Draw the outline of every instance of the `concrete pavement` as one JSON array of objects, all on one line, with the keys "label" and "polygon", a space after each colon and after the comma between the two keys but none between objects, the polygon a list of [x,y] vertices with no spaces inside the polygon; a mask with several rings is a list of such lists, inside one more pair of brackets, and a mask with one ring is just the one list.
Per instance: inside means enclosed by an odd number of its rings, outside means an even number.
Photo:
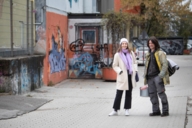
[{"label": "concrete pavement", "polygon": [[38,109],[32,112],[19,116],[16,118],[5,120],[0,120],[0,128],[59,128],[125,128],[129,127],[134,128],[151,128],[149,127],[158,128],[192,128],[192,84],[191,86],[192,78],[192,55],[184,55],[182,56],[169,56],[167,57],[175,61],[180,67],[180,68],[174,75],[170,77],[171,83],[170,85],[166,86],[166,92],[168,97],[170,108],[170,116],[166,117],[149,117],[148,115],[151,111],[151,105],[150,101],[148,97],[140,97],[139,87],[143,86],[143,81],[142,77],[143,71],[143,66],[139,66],[139,72],[140,80],[137,84],[137,87],[133,89],[132,101],[132,108],[130,111],[130,116],[124,116],[123,103],[124,105],[124,95],[122,101],[121,109],[118,116],[109,117],[108,114],[111,112],[116,90],[115,89],[115,82],[106,82],[102,80],[90,79],[69,79],[62,82],[53,87],[43,87],[33,92],[23,95],[24,96],[31,96],[34,98],[46,99],[51,101],[42,106]]},{"label": "concrete pavement", "polygon": [[45,99],[39,99],[26,96],[16,95],[9,95],[5,94],[7,95],[1,95],[0,98],[0,120],[5,119],[15,118],[16,117],[35,110],[44,104],[50,101],[51,100]]}]

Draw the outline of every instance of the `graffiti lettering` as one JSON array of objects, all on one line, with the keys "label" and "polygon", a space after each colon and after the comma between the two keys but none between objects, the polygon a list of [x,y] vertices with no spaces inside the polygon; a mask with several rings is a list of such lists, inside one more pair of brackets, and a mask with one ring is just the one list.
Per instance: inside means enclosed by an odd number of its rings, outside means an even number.
[{"label": "graffiti lettering", "polygon": [[70,46],[70,50],[73,52],[82,52],[83,50],[83,49],[85,42],[83,39],[77,39],[77,40],[71,43]]},{"label": "graffiti lettering", "polygon": [[[69,47],[71,48],[69,49],[73,52],[83,52],[83,49],[87,47],[84,47],[85,43],[86,42],[82,39],[77,39],[77,40],[71,43]],[[104,50],[108,52],[108,44],[104,44],[104,47],[101,43],[101,45],[97,45],[96,48],[97,51],[101,51]],[[91,48],[93,51],[94,54],[94,47],[93,49],[94,46],[91,47]]]},{"label": "graffiti lettering", "polygon": [[97,45],[96,48],[97,51],[102,51],[103,49],[108,51],[108,44],[104,44],[104,47],[101,43],[101,45]]}]

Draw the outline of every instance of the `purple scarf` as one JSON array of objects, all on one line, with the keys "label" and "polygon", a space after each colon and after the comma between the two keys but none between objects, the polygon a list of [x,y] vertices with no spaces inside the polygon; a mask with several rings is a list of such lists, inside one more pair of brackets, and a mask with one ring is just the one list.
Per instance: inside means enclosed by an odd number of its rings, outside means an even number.
[{"label": "purple scarf", "polygon": [[[129,74],[132,74],[133,73],[132,66],[132,59],[130,54],[127,49],[123,49],[121,50],[123,51],[119,52],[120,56],[124,63],[126,67],[129,72]],[[126,56],[125,54],[126,52]]]}]

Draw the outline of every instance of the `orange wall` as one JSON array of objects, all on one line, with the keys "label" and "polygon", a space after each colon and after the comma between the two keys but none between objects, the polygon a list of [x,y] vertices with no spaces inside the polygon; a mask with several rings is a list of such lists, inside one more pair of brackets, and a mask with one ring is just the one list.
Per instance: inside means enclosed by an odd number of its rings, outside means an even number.
[{"label": "orange wall", "polygon": [[114,0],[114,11],[120,11],[121,5],[121,0]]},{"label": "orange wall", "polygon": [[[140,12],[140,6],[128,7],[128,6],[123,9],[125,10],[121,10],[128,13],[136,14]],[[121,0],[114,0],[114,11],[120,11],[121,7],[122,9],[121,4]]]},{"label": "orange wall", "polygon": [[[67,33],[68,33],[67,24],[68,19],[67,16],[62,15],[51,12],[47,12],[46,15],[46,47],[47,45],[46,52],[46,56],[44,60],[44,73],[43,80],[45,85],[56,84],[66,79],[67,79],[68,73],[68,65],[67,48],[68,44]],[[56,49],[55,47],[56,45]]]}]

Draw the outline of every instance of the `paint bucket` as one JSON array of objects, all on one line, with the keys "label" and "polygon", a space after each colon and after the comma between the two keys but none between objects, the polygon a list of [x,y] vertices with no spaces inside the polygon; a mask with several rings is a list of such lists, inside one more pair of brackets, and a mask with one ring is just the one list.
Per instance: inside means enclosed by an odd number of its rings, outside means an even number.
[{"label": "paint bucket", "polygon": [[149,97],[148,87],[147,87],[143,89],[142,90],[140,86],[140,96],[143,97]]}]

